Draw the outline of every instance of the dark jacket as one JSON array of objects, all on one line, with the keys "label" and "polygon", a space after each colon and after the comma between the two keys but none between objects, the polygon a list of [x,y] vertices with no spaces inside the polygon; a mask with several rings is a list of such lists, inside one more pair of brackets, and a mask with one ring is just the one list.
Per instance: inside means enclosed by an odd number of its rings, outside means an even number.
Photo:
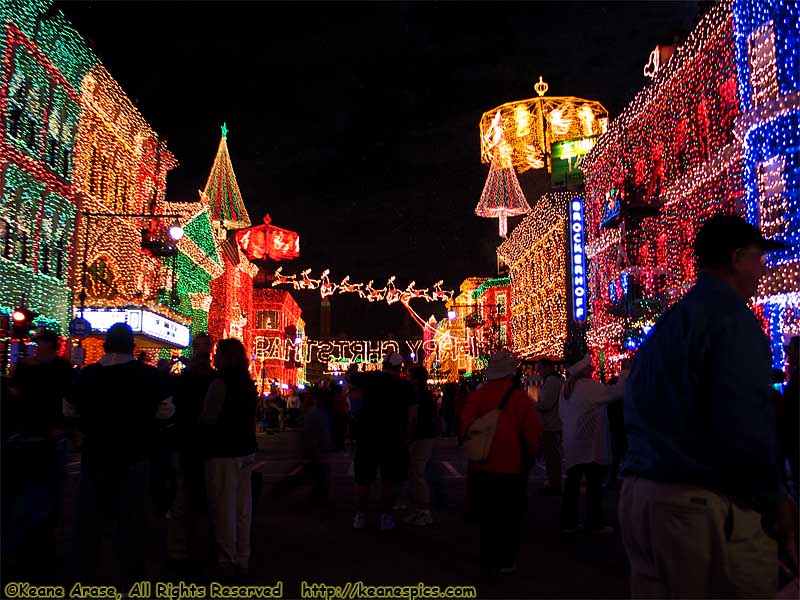
[{"label": "dark jacket", "polygon": [[246,371],[239,373],[228,373],[220,372],[210,386],[200,420],[205,426],[205,453],[208,458],[225,458],[246,456],[255,453],[257,449],[255,430],[256,404],[258,397],[256,386]]},{"label": "dark jacket", "polygon": [[105,366],[98,363],[87,366],[79,372],[68,402],[78,411],[80,428],[83,433],[83,456],[93,464],[110,466],[130,464],[147,458],[152,450],[157,431],[157,420],[156,415],[163,392],[156,369],[139,361],[132,360],[124,363]]}]

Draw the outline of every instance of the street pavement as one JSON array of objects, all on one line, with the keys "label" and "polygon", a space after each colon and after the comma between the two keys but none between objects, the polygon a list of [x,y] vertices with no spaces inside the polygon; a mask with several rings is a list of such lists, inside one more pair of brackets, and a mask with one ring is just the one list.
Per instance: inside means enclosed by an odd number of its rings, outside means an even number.
[{"label": "street pavement", "polygon": [[[264,489],[255,511],[249,583],[271,585],[282,580],[285,598],[300,597],[301,581],[339,585],[361,581],[366,585],[403,585],[476,586],[479,598],[622,598],[628,595],[626,557],[618,534],[593,536],[584,533],[563,540],[559,530],[560,498],[537,495],[537,491],[544,481],[544,468],[538,464],[530,474],[528,507],[516,574],[485,582],[478,567],[478,527],[463,520],[466,462],[454,439],[440,439],[431,467],[435,524],[425,527],[405,526],[399,512],[397,530],[379,531],[377,506],[371,514],[368,530],[352,530],[353,465],[351,449],[329,456],[331,471],[331,501],[328,507],[315,507],[310,501],[310,488],[302,488],[278,500],[270,498],[271,486],[298,467],[300,432],[286,431],[270,435],[260,434],[255,468],[263,474]],[[2,582],[25,579],[51,583],[65,582],[67,578],[63,563],[67,554],[80,466],[78,455],[72,455],[67,467],[68,481],[65,503],[65,535],[57,542],[52,561],[43,556],[32,571],[3,572]],[[168,570],[165,565],[165,519],[154,517],[150,531],[148,577],[153,581],[188,579]],[[616,492],[606,493],[606,514],[616,529]]]}]

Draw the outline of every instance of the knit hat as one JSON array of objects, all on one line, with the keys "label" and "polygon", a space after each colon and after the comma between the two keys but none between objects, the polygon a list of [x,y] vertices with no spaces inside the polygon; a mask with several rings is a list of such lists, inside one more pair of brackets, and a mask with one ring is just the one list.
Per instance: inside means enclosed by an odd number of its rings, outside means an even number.
[{"label": "knit hat", "polygon": [[508,349],[501,349],[496,352],[490,357],[486,372],[486,379],[491,380],[501,379],[512,376],[516,373],[517,366],[519,361]]}]

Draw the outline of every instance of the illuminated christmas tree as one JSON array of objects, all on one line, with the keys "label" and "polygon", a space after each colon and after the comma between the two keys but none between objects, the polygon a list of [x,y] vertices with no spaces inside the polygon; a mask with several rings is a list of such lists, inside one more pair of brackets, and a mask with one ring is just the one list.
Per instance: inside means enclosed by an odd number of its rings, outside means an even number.
[{"label": "illuminated christmas tree", "polygon": [[500,113],[498,110],[493,125],[494,136],[491,146],[493,157],[488,177],[475,212],[478,216],[499,219],[499,235],[504,238],[507,236],[507,217],[527,214],[531,209],[522,191],[511,161],[511,149],[505,140]]},{"label": "illuminated christmas tree", "polygon": [[216,156],[208,179],[205,188],[201,193],[203,201],[207,203],[210,217],[213,223],[229,230],[249,227],[251,223],[243,201],[233,169],[226,141],[228,130],[226,124],[221,126],[222,134]]}]

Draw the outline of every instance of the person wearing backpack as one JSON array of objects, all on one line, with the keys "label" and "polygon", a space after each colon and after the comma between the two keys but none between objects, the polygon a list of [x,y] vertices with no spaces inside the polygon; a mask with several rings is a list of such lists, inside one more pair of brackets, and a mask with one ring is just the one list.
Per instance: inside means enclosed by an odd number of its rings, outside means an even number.
[{"label": "person wearing backpack", "polygon": [[514,572],[527,496],[528,469],[534,462],[534,455],[538,452],[543,431],[541,419],[533,407],[527,394],[520,386],[516,375],[517,359],[509,350],[501,349],[490,358],[486,373],[487,381],[468,398],[462,413],[461,433],[465,440],[464,445],[474,476],[480,534],[480,560],[483,573],[490,576]]}]

